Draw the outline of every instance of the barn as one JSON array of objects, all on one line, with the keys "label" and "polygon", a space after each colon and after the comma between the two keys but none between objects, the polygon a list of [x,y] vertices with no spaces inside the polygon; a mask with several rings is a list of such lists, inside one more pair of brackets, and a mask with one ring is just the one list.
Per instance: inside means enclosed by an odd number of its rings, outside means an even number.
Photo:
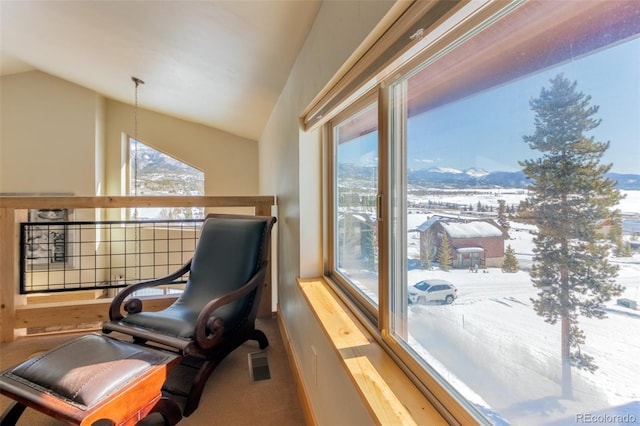
[{"label": "barn", "polygon": [[444,234],[446,234],[449,244],[453,268],[495,267],[501,267],[504,259],[504,242],[506,234],[496,222],[490,219],[480,219],[449,217],[434,215],[415,229],[420,233],[420,257],[423,264],[428,260],[433,261],[441,246]]}]

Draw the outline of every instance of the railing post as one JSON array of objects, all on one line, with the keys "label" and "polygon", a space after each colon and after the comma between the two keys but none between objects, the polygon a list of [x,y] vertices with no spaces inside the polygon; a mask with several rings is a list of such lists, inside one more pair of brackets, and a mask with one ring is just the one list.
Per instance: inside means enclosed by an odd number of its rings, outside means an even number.
[{"label": "railing post", "polygon": [[16,286],[17,279],[16,262],[17,256],[16,252],[17,248],[15,232],[16,223],[15,216],[15,209],[11,208],[0,208],[0,340],[3,342],[9,342],[14,340],[15,317],[15,299],[17,291]]},{"label": "railing post", "polygon": [[[259,308],[257,314],[259,318],[270,318],[272,314],[272,275],[274,254],[272,249],[269,257],[269,265],[266,274],[267,277],[265,283]],[[255,207],[255,216],[272,216],[272,206],[260,204]],[[276,241],[275,236],[272,236],[272,248],[274,247],[273,241]]]}]

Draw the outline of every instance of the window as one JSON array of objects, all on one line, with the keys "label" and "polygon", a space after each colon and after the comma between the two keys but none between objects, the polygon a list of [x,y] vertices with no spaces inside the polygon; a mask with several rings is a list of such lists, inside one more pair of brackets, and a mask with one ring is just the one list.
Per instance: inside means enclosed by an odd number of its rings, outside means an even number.
[{"label": "window", "polygon": [[410,54],[400,55],[361,81],[375,88],[340,111],[322,113],[333,117],[325,123],[330,142],[329,185],[328,274],[380,332],[381,339],[440,401],[452,398],[472,419],[489,424],[565,424],[600,418],[610,423],[640,422],[636,376],[640,326],[627,301],[638,304],[639,260],[637,226],[640,215],[640,35],[640,3],[628,1],[557,2],[552,0],[457,8],[412,38]]},{"label": "window", "polygon": [[351,114],[349,110],[344,116],[338,117],[333,129],[334,184],[332,188],[334,209],[333,214],[335,250],[332,262],[338,278],[347,285],[351,292],[365,307],[369,311],[374,311],[378,303],[378,255],[377,230],[378,158],[377,104],[374,100]]},{"label": "window", "polygon": [[[179,196],[204,195],[204,173],[197,169],[134,139],[129,137],[130,169],[130,175],[129,194],[135,196],[148,196],[152,195]],[[134,218],[139,219],[195,219],[204,217],[204,208],[197,207],[189,208],[136,208],[131,213]]]}]

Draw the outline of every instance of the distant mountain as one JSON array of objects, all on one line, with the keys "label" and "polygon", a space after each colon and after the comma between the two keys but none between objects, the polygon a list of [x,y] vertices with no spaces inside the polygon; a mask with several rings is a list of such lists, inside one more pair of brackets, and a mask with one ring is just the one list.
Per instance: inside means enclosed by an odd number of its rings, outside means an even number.
[{"label": "distant mountain", "polygon": [[174,158],[145,145],[141,143],[136,146],[131,146],[131,160],[135,170],[132,177],[133,193],[137,195],[191,195],[204,194],[204,173]]},{"label": "distant mountain", "polygon": [[464,173],[470,176],[475,177],[482,177],[486,176],[490,174],[491,173],[483,169],[475,168],[469,168],[464,171]]},{"label": "distant mountain", "polygon": [[413,170],[409,171],[408,178],[409,182],[421,186],[449,188],[465,188],[481,186],[494,187],[506,187],[519,188],[527,186],[526,178],[522,172],[491,172],[481,169],[473,168],[464,170],[460,170],[448,168],[433,168],[427,169]]},{"label": "distant mountain", "polygon": [[522,171],[510,172],[497,171],[489,173],[488,175],[479,180],[479,184],[483,184],[505,188],[524,188],[528,186],[530,182]]},{"label": "distant mountain", "polygon": [[[525,188],[531,183],[522,171],[509,172],[501,171],[488,172],[480,169],[468,169],[464,171],[448,172],[443,172],[444,169],[411,170],[408,177],[409,182],[425,186],[440,187],[466,187],[477,186],[507,188]],[[636,174],[629,174],[607,173],[607,177],[617,182],[616,188],[623,190],[640,190],[640,175]]]},{"label": "distant mountain", "polygon": [[606,176],[617,182],[616,188],[624,190],[640,190],[640,175],[634,174],[628,174],[608,173]]},{"label": "distant mountain", "polygon": [[[497,171],[489,172],[482,169],[472,168],[464,170],[442,167],[435,168],[410,170],[407,177],[410,184],[426,187],[437,188],[471,188],[475,187],[498,188],[526,188],[530,183],[522,171],[509,172],[503,171]],[[640,174],[628,174],[608,173],[607,177],[617,182],[616,188],[626,190],[640,190]],[[340,164],[340,173],[344,177],[372,179],[372,168],[354,164]]]},{"label": "distant mountain", "polygon": [[426,171],[433,173],[450,174],[459,175],[457,174],[462,174],[465,172],[452,168],[439,167],[435,168],[431,168]]}]

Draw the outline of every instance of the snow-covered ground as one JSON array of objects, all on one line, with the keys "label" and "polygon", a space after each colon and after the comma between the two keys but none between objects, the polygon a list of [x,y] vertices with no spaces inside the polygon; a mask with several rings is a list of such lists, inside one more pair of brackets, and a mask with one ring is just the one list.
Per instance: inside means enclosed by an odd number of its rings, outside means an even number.
[{"label": "snow-covered ground", "polygon": [[[529,226],[512,222],[511,240],[504,242],[514,248],[522,271],[515,273],[504,273],[496,267],[474,273],[464,270],[443,271],[415,269],[408,271],[409,284],[428,278],[439,278],[452,282],[458,289],[458,299],[451,305],[409,305],[409,341],[440,374],[497,424],[528,425],[558,425],[588,423],[611,424],[640,424],[640,311],[617,305],[616,300],[621,297],[633,300],[640,304],[640,253],[627,258],[612,258],[621,267],[617,281],[626,287],[624,294],[607,304],[608,317],[602,320],[580,318],[580,325],[586,336],[583,352],[593,356],[599,368],[593,374],[572,368],[574,399],[568,400],[560,398],[560,326],[547,323],[533,311],[531,299],[537,295],[527,271],[531,263],[533,244]],[[505,191],[498,196],[479,193],[477,197],[466,195],[463,200],[468,204],[497,202],[498,198],[507,199],[507,204],[516,203],[524,196],[516,191]],[[625,191],[628,197],[619,205],[622,212],[640,214],[640,191]],[[418,257],[419,244],[416,233],[409,233],[409,258]],[[429,214],[409,214],[409,230],[425,221]],[[451,202],[453,197],[444,195],[442,199]]]}]

